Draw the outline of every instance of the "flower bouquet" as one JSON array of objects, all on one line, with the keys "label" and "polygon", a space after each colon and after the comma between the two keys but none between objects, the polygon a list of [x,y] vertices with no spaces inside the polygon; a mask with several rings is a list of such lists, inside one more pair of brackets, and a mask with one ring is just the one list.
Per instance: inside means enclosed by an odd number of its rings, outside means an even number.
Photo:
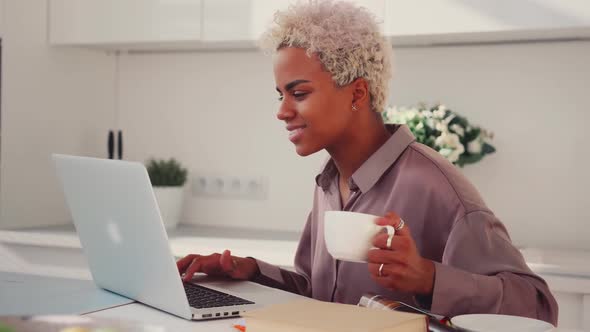
[{"label": "flower bouquet", "polygon": [[466,118],[461,116],[442,105],[436,105],[430,108],[423,104],[411,107],[388,107],[382,114],[385,123],[406,124],[419,142],[428,146],[437,151],[452,163],[461,167],[465,165],[478,162],[487,154],[495,152],[495,148],[490,144],[493,137],[492,133],[478,126],[471,125]]}]

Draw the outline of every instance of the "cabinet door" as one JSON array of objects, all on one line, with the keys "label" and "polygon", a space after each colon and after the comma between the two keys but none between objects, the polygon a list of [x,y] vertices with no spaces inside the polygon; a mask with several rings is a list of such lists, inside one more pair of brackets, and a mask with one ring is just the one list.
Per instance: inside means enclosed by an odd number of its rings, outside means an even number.
[{"label": "cabinet door", "polygon": [[257,0],[203,0],[203,29],[202,40],[211,42],[220,41],[240,41],[249,40],[250,36],[249,32],[252,18],[250,14],[251,10],[252,2],[257,2]]},{"label": "cabinet door", "polygon": [[204,0],[203,13],[203,41],[208,42],[241,41],[245,41],[252,42],[258,40],[271,23],[275,12],[278,10],[286,8],[292,0]]},{"label": "cabinet door", "polygon": [[55,44],[116,44],[191,41],[198,41],[201,37],[201,0],[170,0],[166,1],[156,0],[50,0],[50,43]]},{"label": "cabinet door", "polygon": [[[253,40],[257,40],[271,24],[273,20],[275,11],[287,9],[289,5],[297,1],[292,0],[253,0],[251,6],[251,14],[250,35]],[[350,1],[366,8],[375,15],[377,19],[381,24],[382,30],[384,30],[385,7],[384,0],[354,0]]]},{"label": "cabinet door", "polygon": [[586,27],[590,26],[590,2],[586,0],[529,0],[525,1],[497,0],[423,0],[401,1],[386,1],[386,34],[393,36],[411,36],[464,33],[501,32],[564,28]]}]

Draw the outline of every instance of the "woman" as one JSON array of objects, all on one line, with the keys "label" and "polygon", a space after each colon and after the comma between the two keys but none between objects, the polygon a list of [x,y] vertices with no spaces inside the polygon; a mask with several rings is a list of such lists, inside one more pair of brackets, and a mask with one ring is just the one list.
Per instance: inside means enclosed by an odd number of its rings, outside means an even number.
[{"label": "woman", "polygon": [[[274,27],[265,34],[262,45],[274,52],[274,72],[276,87],[281,103],[276,117],[284,123],[298,155],[306,156],[325,149],[331,157],[317,177],[313,207],[302,235],[295,259],[295,272],[287,271],[252,258],[235,257],[228,251],[207,256],[190,255],[178,261],[179,270],[188,281],[198,272],[252,281],[326,301],[356,304],[363,293],[372,292],[397,300],[415,304],[439,314],[450,316],[468,313],[501,313],[539,318],[555,324],[557,320],[557,305],[545,282],[527,267],[521,254],[511,243],[505,227],[486,206],[477,191],[457,169],[432,149],[417,143],[407,127],[384,125],[380,114],[385,104],[391,65],[390,46],[380,34],[374,19],[367,11],[351,4],[326,1],[299,4],[276,14]],[[323,239],[323,213],[328,210],[345,210],[384,216],[377,223],[381,225],[392,225],[398,230],[388,246],[386,234],[377,234],[373,241],[378,249],[370,251],[368,264],[335,261],[328,253]]]}]

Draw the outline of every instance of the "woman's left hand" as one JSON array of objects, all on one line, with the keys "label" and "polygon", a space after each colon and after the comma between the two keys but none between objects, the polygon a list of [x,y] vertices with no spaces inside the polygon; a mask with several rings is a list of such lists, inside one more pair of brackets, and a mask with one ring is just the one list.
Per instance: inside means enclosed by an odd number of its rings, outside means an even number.
[{"label": "woman's left hand", "polygon": [[[418,251],[407,224],[400,229],[396,230],[388,249],[387,244],[388,234],[384,233],[377,234],[373,239],[373,245],[379,249],[371,249],[368,254],[368,265],[369,271],[374,280],[380,285],[391,290],[423,295],[431,295],[433,290],[435,269],[434,264],[431,260],[423,258]],[[390,211],[385,217],[377,219],[376,224],[382,226],[392,225],[395,229],[399,227],[401,220],[398,215]],[[381,273],[378,272],[382,264]]]}]

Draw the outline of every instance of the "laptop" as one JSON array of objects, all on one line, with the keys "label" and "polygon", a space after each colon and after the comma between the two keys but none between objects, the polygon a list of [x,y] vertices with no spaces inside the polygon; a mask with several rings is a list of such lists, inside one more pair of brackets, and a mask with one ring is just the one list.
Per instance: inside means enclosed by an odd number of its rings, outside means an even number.
[{"label": "laptop", "polygon": [[69,208],[93,278],[97,286],[183,318],[193,320],[213,319],[239,316],[243,312],[266,304],[283,302],[288,298],[279,296],[271,289],[251,282],[202,278],[186,283],[182,281],[172,253],[147,171],[142,163],[54,154],[52,158]]}]

